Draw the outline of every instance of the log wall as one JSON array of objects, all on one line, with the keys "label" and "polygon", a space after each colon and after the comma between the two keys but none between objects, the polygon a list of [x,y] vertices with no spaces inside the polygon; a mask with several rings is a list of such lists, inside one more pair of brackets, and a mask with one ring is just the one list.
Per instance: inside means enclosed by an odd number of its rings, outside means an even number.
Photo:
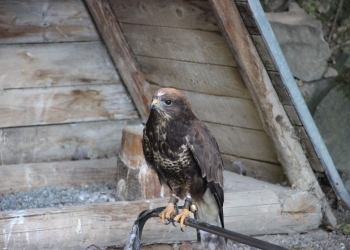
[{"label": "log wall", "polygon": [[[197,117],[206,123],[217,139],[227,169],[238,172],[242,171],[251,176],[274,182],[279,182],[285,180],[272,143],[264,130],[257,111],[251,97],[239,72],[225,39],[221,33],[211,7],[207,1],[133,0],[109,0],[112,9],[122,29],[123,33],[138,64],[147,81],[151,84],[152,94],[161,87],[173,87],[182,90],[188,98]],[[271,59],[263,57],[269,71],[276,71]],[[257,41],[262,37],[256,36]]]},{"label": "log wall", "polygon": [[2,169],[0,165],[0,175],[4,174],[11,164],[19,164],[105,158],[115,157],[120,147],[122,130],[126,125],[140,123],[139,115],[118,73],[83,1],[79,0],[70,1],[39,0],[41,1],[0,1],[1,24],[0,29],[0,164],[6,166]]}]

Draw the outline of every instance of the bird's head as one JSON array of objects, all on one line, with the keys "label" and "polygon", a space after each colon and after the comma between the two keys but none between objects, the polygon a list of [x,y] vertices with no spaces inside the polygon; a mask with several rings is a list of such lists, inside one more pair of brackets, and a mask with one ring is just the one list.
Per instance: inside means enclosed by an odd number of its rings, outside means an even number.
[{"label": "bird's head", "polygon": [[154,94],[150,108],[151,112],[156,112],[168,120],[173,119],[178,119],[182,118],[189,119],[195,117],[191,110],[190,103],[182,92],[176,89],[170,88],[161,88]]}]

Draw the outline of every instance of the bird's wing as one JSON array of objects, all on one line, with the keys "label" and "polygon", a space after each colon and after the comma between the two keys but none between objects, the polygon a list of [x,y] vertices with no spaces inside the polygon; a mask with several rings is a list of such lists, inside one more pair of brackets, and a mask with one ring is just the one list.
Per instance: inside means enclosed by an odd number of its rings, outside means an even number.
[{"label": "bird's wing", "polygon": [[195,121],[192,125],[188,131],[186,138],[187,143],[194,157],[196,162],[201,169],[202,177],[207,179],[208,186],[214,196],[219,208],[219,213],[222,226],[224,228],[223,211],[224,196],[223,185],[223,171],[224,169],[223,164],[217,143],[214,137],[210,131],[205,125],[205,124],[199,121]]},{"label": "bird's wing", "polygon": [[145,157],[146,162],[149,167],[153,169],[153,150],[150,143],[149,139],[146,132],[146,126],[143,130],[142,146],[144,155]]}]

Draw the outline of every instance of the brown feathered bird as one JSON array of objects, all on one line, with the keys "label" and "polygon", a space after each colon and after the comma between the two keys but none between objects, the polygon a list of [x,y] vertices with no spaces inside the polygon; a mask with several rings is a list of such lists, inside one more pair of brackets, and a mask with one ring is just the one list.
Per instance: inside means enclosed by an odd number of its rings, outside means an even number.
[{"label": "brown feathered bird", "polygon": [[[197,219],[218,226],[224,227],[223,210],[224,197],[223,186],[223,165],[218,146],[214,137],[205,124],[196,118],[191,109],[189,102],[181,91],[170,88],[162,88],[155,93],[152,100],[150,114],[143,132],[142,144],[145,157],[147,163],[157,174],[161,183],[169,186],[172,194],[167,207],[160,215],[164,224],[165,218],[169,218],[171,213],[174,212],[174,197],[176,196],[182,199],[189,196],[197,207]],[[204,246],[212,249],[216,249],[218,245],[222,248],[226,248],[226,243],[224,239],[208,233],[200,231],[201,241]],[[181,213],[173,219],[180,220],[180,225],[182,228],[184,219],[190,215],[189,209],[184,209]]]}]

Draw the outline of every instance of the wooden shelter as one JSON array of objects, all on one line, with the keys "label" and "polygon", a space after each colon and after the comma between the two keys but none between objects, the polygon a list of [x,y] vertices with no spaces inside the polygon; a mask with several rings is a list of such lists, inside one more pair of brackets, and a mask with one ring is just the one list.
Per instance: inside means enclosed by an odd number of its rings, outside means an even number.
[{"label": "wooden shelter", "polygon": [[[121,161],[129,171],[137,169],[137,179],[142,173],[143,161],[138,160],[126,165],[125,154],[142,155],[139,149],[129,149],[121,142],[140,135],[140,124],[147,119],[152,92],[161,87],[174,87],[183,91],[188,98],[197,117],[205,122],[217,139],[227,171],[225,175],[225,217],[227,228],[248,234],[283,233],[303,232],[317,227],[323,222],[334,226],[336,222],[313,172],[323,170],[313,142],[295,102],[304,102],[294,97],[286,86],[288,68],[275,41],[266,38],[272,34],[261,8],[256,0],[126,0],[20,1],[0,1],[0,91],[0,184],[0,192],[5,193],[47,186],[78,186],[82,184],[111,181],[120,169],[116,156],[122,151]],[[51,208],[0,212],[0,246],[4,249],[83,249],[90,245],[122,245],[138,212],[148,208],[164,205],[167,199],[138,200],[62,208]],[[158,220],[145,227],[144,241],[148,243],[196,239],[193,231],[185,235],[168,226],[166,233]],[[129,125],[138,125],[137,129],[122,130]],[[238,175],[232,172],[245,172],[247,176]],[[146,190],[140,198],[149,198]],[[286,187],[273,185],[287,183]],[[125,177],[124,186],[130,181]]]}]

